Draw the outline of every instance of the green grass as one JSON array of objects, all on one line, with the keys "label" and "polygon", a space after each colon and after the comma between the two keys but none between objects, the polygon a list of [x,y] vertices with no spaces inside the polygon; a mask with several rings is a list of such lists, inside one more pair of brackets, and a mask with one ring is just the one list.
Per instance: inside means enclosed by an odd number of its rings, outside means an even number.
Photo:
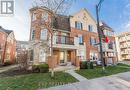
[{"label": "green grass", "polygon": [[[109,66],[104,69],[106,69],[105,72],[103,72],[101,67],[97,67],[93,69],[86,69],[82,70],[84,69],[76,71],[77,73],[89,79],[97,78],[100,77],[107,76],[119,73],[126,72],[130,71],[130,68],[127,68],[130,66],[125,65],[125,67],[122,67],[122,65],[118,65],[114,66]],[[123,66],[124,66],[124,65],[123,64]],[[121,66],[121,67],[120,68],[120,66]]]},{"label": "green grass", "polygon": [[24,75],[15,76],[11,77],[8,77],[0,78],[0,90],[36,90],[40,88],[46,88],[54,86],[66,84],[76,82],[78,81],[73,77],[66,73],[61,72],[57,72],[56,74],[55,72],[55,77],[53,80],[50,76],[50,73],[36,73]]}]

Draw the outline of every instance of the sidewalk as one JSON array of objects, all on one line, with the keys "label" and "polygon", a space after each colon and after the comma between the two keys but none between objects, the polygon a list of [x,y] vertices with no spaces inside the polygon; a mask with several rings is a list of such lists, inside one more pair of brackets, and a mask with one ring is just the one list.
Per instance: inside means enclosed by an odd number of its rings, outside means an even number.
[{"label": "sidewalk", "polygon": [[126,78],[126,77],[130,79],[129,76],[130,76],[130,72],[125,72],[127,73],[123,73],[115,75],[104,77],[94,79],[88,80],[83,81],[75,83],[65,85],[53,87],[45,89],[39,89],[42,90],[130,90],[130,82],[125,80],[126,79],[120,78],[121,76]]},{"label": "sidewalk", "polygon": [[74,77],[79,81],[86,81],[88,80],[84,77],[80,75],[73,70],[67,70],[66,72],[73,76]]}]

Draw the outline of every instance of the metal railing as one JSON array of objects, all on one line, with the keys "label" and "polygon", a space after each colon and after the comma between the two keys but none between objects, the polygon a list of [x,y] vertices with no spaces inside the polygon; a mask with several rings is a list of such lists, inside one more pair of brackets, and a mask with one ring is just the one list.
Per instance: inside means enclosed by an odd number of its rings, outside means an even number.
[{"label": "metal railing", "polygon": [[56,38],[56,44],[63,44],[70,45],[74,45],[74,37],[65,36],[59,35],[57,35]]}]

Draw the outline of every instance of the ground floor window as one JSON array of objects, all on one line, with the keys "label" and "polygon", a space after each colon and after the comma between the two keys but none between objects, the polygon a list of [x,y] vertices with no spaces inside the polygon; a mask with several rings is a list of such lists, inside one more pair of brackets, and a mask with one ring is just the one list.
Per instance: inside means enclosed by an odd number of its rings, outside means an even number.
[{"label": "ground floor window", "polygon": [[98,54],[95,52],[90,52],[90,60],[94,60],[92,61],[98,60]]},{"label": "ground floor window", "polygon": [[30,51],[30,61],[33,61],[34,57],[33,59],[34,55],[34,50],[30,50],[29,53]]},{"label": "ground floor window", "polygon": [[41,49],[39,53],[39,61],[41,62],[45,62],[46,60],[46,54],[45,50],[43,50]]},{"label": "ground floor window", "polygon": [[84,50],[78,50],[77,53],[78,51],[77,55],[78,55],[80,60],[84,60],[85,58],[85,54]]}]

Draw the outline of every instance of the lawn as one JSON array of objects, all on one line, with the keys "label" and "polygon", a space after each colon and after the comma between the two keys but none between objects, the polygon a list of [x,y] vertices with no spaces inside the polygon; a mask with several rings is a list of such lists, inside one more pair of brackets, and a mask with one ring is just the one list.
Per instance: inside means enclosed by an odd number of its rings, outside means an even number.
[{"label": "lawn", "polygon": [[76,71],[77,73],[87,78],[87,79],[91,79],[100,77],[107,76],[119,73],[126,72],[130,71],[130,67],[127,65],[123,64],[119,64],[115,66],[109,66],[104,69],[106,69],[105,72],[103,72],[101,67],[96,67],[93,69],[84,69]]},{"label": "lawn", "polygon": [[36,73],[21,75],[12,76],[0,78],[0,90],[36,90],[42,88],[46,88],[54,86],[66,84],[76,82],[78,81],[73,77],[66,73],[62,72],[57,72],[55,73],[55,77],[53,80],[50,76],[50,73]]}]

